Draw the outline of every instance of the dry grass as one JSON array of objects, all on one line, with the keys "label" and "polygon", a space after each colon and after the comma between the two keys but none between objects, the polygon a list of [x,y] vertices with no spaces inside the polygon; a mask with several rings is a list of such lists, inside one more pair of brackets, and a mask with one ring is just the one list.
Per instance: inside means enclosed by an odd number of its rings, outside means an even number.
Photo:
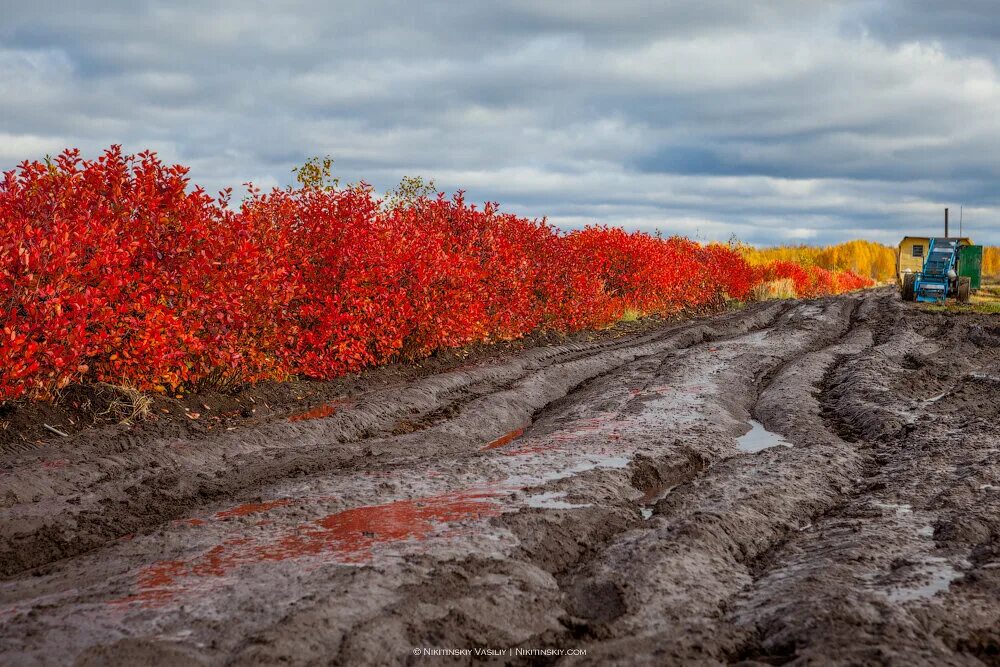
[{"label": "dry grass", "polygon": [[795,287],[794,282],[790,279],[781,279],[775,281],[759,284],[753,287],[751,291],[751,299],[755,301],[760,301],[776,299],[790,299],[796,297]]},{"label": "dry grass", "polygon": [[940,312],[975,313],[984,313],[991,314],[1000,313],[1000,282],[995,278],[991,278],[989,283],[984,277],[981,289],[971,295],[969,304],[961,304],[950,299],[945,305],[935,304],[925,306],[929,310]]},{"label": "dry grass", "polygon": [[125,424],[129,424],[149,418],[153,401],[151,397],[130,386],[100,383],[102,389],[107,392],[104,409],[94,414]]}]

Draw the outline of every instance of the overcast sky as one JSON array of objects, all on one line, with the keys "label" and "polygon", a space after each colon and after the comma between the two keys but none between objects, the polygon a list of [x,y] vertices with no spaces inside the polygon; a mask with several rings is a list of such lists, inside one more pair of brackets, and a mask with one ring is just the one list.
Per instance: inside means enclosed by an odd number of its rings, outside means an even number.
[{"label": "overcast sky", "polygon": [[978,241],[1000,244],[1000,15],[995,2],[750,0],[438,2],[392,1],[60,2],[0,0],[0,170],[74,145],[92,157],[114,142],[133,152],[152,147],[166,159],[190,166],[192,179],[212,192],[249,181],[265,187],[288,184],[292,167],[313,155],[331,155],[341,179],[369,181],[382,192],[407,174],[433,178],[442,190],[465,189],[472,201],[495,200],[506,210],[550,220],[565,229],[597,222],[725,241],[731,235],[755,244],[826,243],[860,237],[895,243],[904,232],[938,232],[943,207],[964,205],[965,231]]}]

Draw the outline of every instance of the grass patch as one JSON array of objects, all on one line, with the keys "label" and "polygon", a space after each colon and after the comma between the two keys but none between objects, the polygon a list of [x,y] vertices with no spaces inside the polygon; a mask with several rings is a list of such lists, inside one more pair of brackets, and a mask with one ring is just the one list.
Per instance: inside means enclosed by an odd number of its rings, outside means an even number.
[{"label": "grass patch", "polygon": [[1000,314],[1000,282],[984,283],[978,291],[970,296],[970,303],[962,304],[950,299],[944,304],[928,304],[923,307],[932,312],[971,313]]},{"label": "grass patch", "polygon": [[787,299],[796,298],[795,284],[791,278],[786,278],[756,285],[751,289],[751,298],[756,301],[760,301],[778,299]]},{"label": "grass patch", "polygon": [[933,312],[970,313],[1000,314],[1000,303],[971,303],[967,304],[949,303],[944,305],[938,304],[929,304],[923,307],[927,310]]},{"label": "grass patch", "polygon": [[642,317],[643,317],[643,313],[639,311],[634,309],[626,308],[623,313],[619,321],[627,323],[636,322]]}]

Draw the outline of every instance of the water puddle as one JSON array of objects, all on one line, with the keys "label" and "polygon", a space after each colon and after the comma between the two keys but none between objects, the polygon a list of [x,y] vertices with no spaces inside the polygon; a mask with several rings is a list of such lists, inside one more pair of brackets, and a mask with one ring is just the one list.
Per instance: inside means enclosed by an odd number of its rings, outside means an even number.
[{"label": "water puddle", "polygon": [[[610,440],[618,440],[622,437],[617,431],[622,422],[614,419],[616,415],[608,413],[592,417],[576,419],[559,426],[558,430],[543,434],[535,434],[523,440],[517,448],[504,448],[524,435],[525,427],[513,430],[482,447],[480,451],[499,449],[501,454],[507,456],[522,456],[530,454],[539,454],[563,449],[565,445],[575,443],[587,436],[603,436]],[[609,424],[614,421],[614,425],[608,434]]]},{"label": "water puddle", "polygon": [[665,498],[676,488],[676,484],[671,486],[666,486],[654,487],[646,491],[642,498],[638,501],[640,505],[640,513],[643,519],[648,520],[652,517],[656,503]]},{"label": "water puddle", "polygon": [[330,403],[326,403],[302,412],[294,414],[289,417],[289,422],[298,422],[324,418],[331,416],[336,412],[335,406]]},{"label": "water puddle", "polygon": [[630,461],[630,457],[607,454],[588,454],[580,456],[581,460],[570,466],[561,470],[550,470],[537,474],[513,475],[507,478],[506,484],[515,487],[528,487],[560,480],[597,469],[607,468],[612,469],[621,469],[626,467]]},{"label": "water puddle", "polygon": [[215,517],[219,519],[224,519],[245,516],[268,511],[275,508],[289,505],[293,501],[290,499],[275,499],[277,500],[254,503],[248,503],[237,506],[227,510],[216,513]]},{"label": "water puddle", "polygon": [[737,446],[740,451],[748,453],[755,453],[772,447],[779,446],[792,447],[792,445],[780,435],[766,430],[762,424],[756,420],[750,419],[749,423],[751,427],[750,431],[736,439]]},{"label": "water puddle", "polygon": [[499,515],[505,510],[496,500],[510,490],[498,489],[472,489],[441,495],[348,509],[296,526],[265,541],[248,538],[229,539],[190,560],[161,561],[142,569],[137,578],[137,593],[114,602],[162,603],[210,578],[221,578],[246,565],[282,561],[326,554],[338,563],[361,564],[371,559],[376,548],[389,543],[423,541],[447,531],[449,525],[466,520],[477,520]]},{"label": "water puddle", "polygon": [[887,596],[892,602],[900,603],[928,599],[940,592],[947,591],[951,583],[962,577],[963,573],[955,568],[950,562],[943,558],[929,558],[926,562],[916,565],[913,571],[915,582],[904,585],[890,586]]},{"label": "water puddle", "polygon": [[[540,488],[523,497],[515,493],[599,469],[625,469],[632,459],[612,443],[615,439],[605,432],[607,420],[600,417],[572,421],[568,430],[531,438],[505,449],[524,434],[524,428],[507,433],[483,448],[512,456],[491,458],[464,489],[443,492],[439,484],[432,495],[352,507],[330,514],[323,504],[347,496],[371,497],[373,482],[389,473],[358,474],[357,485],[335,495],[323,495],[325,488],[308,487],[280,498],[242,504],[190,522],[191,526],[219,520],[216,529],[224,533],[194,556],[150,564],[138,571],[132,595],[116,600],[116,604],[138,603],[157,606],[175,602],[179,595],[205,595],[219,585],[230,585],[242,567],[307,559],[342,565],[364,565],[376,558],[398,557],[413,550],[435,548],[441,542],[489,530],[486,519],[527,507],[548,510],[573,510],[589,506],[566,500],[566,492],[548,492]],[[275,510],[288,506],[313,512],[314,519],[303,520]],[[439,470],[430,469],[415,474],[414,487],[442,476]],[[585,434],[597,436],[570,444],[560,438]],[[407,475],[392,481],[407,486]],[[256,525],[244,525],[247,519]]]},{"label": "water puddle", "polygon": [[912,506],[908,504],[874,502],[871,504],[879,509],[893,511],[898,516],[913,514]]},{"label": "water puddle", "polygon": [[941,393],[925,400],[924,402],[930,404],[935,403],[942,399],[949,393],[950,393],[951,389],[947,389]]},{"label": "water puddle", "polygon": [[497,439],[492,441],[481,448],[480,451],[485,451],[502,447],[508,444],[519,437],[524,433],[525,428],[519,428],[509,432]]},{"label": "water puddle", "polygon": [[525,497],[524,502],[528,507],[544,509],[574,509],[590,507],[590,503],[579,504],[573,503],[563,500],[566,496],[566,492],[547,492],[541,494]]}]

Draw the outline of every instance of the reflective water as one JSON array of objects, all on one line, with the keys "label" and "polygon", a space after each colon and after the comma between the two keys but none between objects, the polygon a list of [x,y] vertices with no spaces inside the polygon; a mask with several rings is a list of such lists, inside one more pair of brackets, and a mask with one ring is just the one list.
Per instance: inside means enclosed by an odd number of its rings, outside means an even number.
[{"label": "reflective water", "polygon": [[736,439],[737,447],[742,451],[748,453],[754,453],[771,447],[780,446],[791,447],[792,445],[780,435],[766,430],[762,424],[755,420],[751,419],[749,423],[751,427],[750,431]]}]

